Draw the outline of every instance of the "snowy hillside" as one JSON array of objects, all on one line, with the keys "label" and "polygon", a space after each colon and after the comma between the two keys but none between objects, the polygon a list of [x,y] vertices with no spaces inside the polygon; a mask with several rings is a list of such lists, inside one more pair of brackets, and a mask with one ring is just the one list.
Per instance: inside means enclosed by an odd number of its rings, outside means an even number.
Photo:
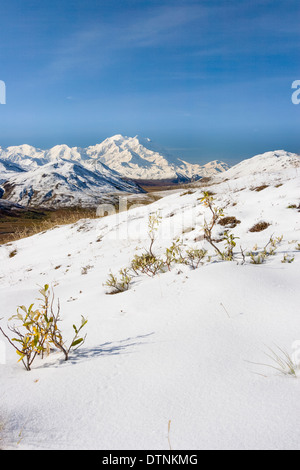
[{"label": "snowy hillside", "polygon": [[[14,449],[170,449],[243,449],[300,449],[299,411],[300,369],[299,288],[300,264],[300,170],[295,157],[281,156],[281,168],[274,169],[275,156],[261,156],[246,161],[231,170],[233,176],[211,182],[209,186],[170,195],[150,205],[96,220],[83,220],[71,226],[63,226],[21,241],[0,247],[0,297],[3,319],[0,324],[5,331],[8,320],[20,304],[28,306],[38,297],[37,288],[49,282],[61,304],[61,328],[68,341],[73,337],[73,323],[78,324],[82,315],[88,318],[86,342],[64,363],[62,354],[56,350],[44,359],[37,359],[30,372],[25,371],[12,347],[2,338],[2,353],[0,415],[2,447]],[[179,238],[184,257],[189,250],[208,250],[198,268],[179,262],[152,277],[145,274],[133,275],[128,291],[112,295],[105,285],[110,273],[118,275],[120,269],[128,267],[136,254],[142,255],[149,248],[149,214],[160,216],[152,249],[156,257],[164,258],[166,248]],[[224,208],[224,217],[213,227],[213,240],[220,251],[226,250],[223,233],[227,230],[235,237],[234,261],[223,261],[204,237],[203,226],[211,221],[212,213],[203,201],[204,191],[211,195],[215,207]],[[294,356],[295,375],[285,375],[269,366],[274,365],[268,346],[282,356],[278,346]],[[265,169],[254,174],[253,165]],[[265,253],[259,264],[252,263]]]},{"label": "snowy hillside", "polygon": [[[23,172],[23,169],[16,164],[10,161],[0,159],[0,185],[6,181],[11,177],[16,175],[19,173]],[[1,187],[0,189],[0,196],[1,194]]]},{"label": "snowy hillside", "polygon": [[3,178],[2,187],[5,192],[4,197],[10,201],[22,204],[26,206],[60,207],[69,206],[95,206],[103,201],[103,197],[107,194],[128,192],[129,193],[139,193],[143,190],[133,182],[123,180],[117,173],[103,165],[99,164],[97,170],[91,171],[76,161],[59,160],[55,163],[48,163],[33,169],[16,174],[9,173],[7,179]]},{"label": "snowy hillside", "polygon": [[278,151],[267,152],[243,161],[233,167],[224,173],[221,177],[227,178],[231,178],[231,179],[244,176],[249,177],[252,175],[267,173],[267,177],[270,178],[270,173],[278,173],[287,168],[300,168],[300,157],[299,155],[281,150],[276,150]]}]

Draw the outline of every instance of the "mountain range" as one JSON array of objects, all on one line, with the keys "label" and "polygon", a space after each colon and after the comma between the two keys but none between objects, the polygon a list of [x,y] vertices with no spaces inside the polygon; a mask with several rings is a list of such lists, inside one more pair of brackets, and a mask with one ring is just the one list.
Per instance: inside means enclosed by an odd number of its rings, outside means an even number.
[{"label": "mountain range", "polygon": [[189,182],[227,170],[229,167],[225,162],[215,161],[202,165],[189,163],[173,155],[167,150],[160,146],[154,143],[148,138],[142,138],[138,136],[133,137],[125,137],[121,135],[116,135],[101,142],[103,143],[85,149],[84,157],[89,159],[86,163],[89,165],[105,164],[127,178],[138,180],[169,180],[173,182]]},{"label": "mountain range", "polygon": [[166,180],[170,182],[188,182],[198,180],[205,176],[209,176],[228,169],[228,164],[216,161],[203,165],[191,164],[171,155],[168,151],[146,139],[137,136],[133,138],[117,135],[106,139],[102,143],[84,148],[58,145],[48,150],[43,150],[27,145],[14,146],[0,149],[0,196],[13,202],[31,206],[44,206],[95,205],[103,201],[104,195],[123,193],[140,193],[145,192],[138,183],[144,180]]},{"label": "mountain range", "polygon": [[41,206],[48,207],[79,206],[94,206],[104,201],[106,197],[125,193],[136,194],[145,192],[141,186],[145,181],[152,182],[188,183],[197,181],[204,177],[227,175],[232,179],[248,165],[252,165],[254,171],[264,172],[264,165],[280,169],[294,162],[299,164],[299,156],[282,150],[263,154],[244,161],[230,169],[226,163],[216,160],[203,165],[189,163],[173,155],[147,138],[136,137],[125,137],[120,134],[106,139],[102,143],[84,148],[58,145],[48,150],[43,150],[27,145],[0,148],[0,198],[19,204],[32,207]]}]

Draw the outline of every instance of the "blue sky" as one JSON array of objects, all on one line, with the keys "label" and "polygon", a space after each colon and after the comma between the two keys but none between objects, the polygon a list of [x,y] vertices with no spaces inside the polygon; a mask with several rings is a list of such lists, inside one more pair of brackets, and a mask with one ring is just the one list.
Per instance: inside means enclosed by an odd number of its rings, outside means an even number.
[{"label": "blue sky", "polygon": [[25,143],[44,148],[63,143],[73,146],[93,145],[114,134],[146,136],[161,144],[173,149],[174,153],[189,160],[203,162],[216,158],[232,162],[269,150],[284,149],[300,153],[300,106],[291,104],[292,82],[300,78],[300,0],[220,0],[174,0],[170,1],[116,0],[11,0],[1,2],[0,31],[0,80],[5,81],[7,89],[7,105],[0,105],[0,147]]}]

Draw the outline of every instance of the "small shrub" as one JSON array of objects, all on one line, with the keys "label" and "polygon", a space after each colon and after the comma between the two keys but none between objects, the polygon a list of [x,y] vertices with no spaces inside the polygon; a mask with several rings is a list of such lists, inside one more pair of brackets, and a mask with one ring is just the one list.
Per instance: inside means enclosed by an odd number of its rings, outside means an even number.
[{"label": "small shrub", "polygon": [[163,260],[150,253],[144,253],[141,255],[135,255],[131,263],[131,268],[136,275],[142,273],[152,277],[161,272],[165,272]]},{"label": "small shrub", "polygon": [[108,287],[112,288],[111,294],[119,293],[128,290],[132,279],[131,271],[136,275],[138,275],[142,273],[152,277],[153,276],[160,272],[164,272],[166,268],[162,259],[158,258],[153,252],[153,246],[156,238],[156,234],[162,217],[157,212],[149,215],[148,226],[148,234],[150,241],[150,245],[148,250],[140,255],[135,255],[131,263],[130,268],[125,268],[120,270],[120,280],[114,274],[110,273],[108,279],[105,284]]},{"label": "small shrub", "polygon": [[148,250],[151,256],[154,256],[152,249],[156,237],[156,233],[157,231],[162,218],[158,212],[149,215],[148,224],[148,235],[150,239],[150,245],[149,250]]},{"label": "small shrub", "polygon": [[20,326],[8,326],[8,328],[15,336],[11,338],[0,328],[1,332],[15,350],[19,358],[22,362],[26,370],[30,371],[33,363],[37,356],[44,357],[44,354],[49,354],[51,349],[51,345],[55,346],[65,354],[65,360],[68,360],[70,351],[75,348],[76,349],[84,343],[85,338],[79,337],[79,333],[88,321],[82,317],[82,322],[79,328],[73,325],[76,334],[68,347],[64,343],[61,332],[58,326],[60,319],[60,306],[58,300],[58,307],[55,314],[53,309],[54,303],[54,294],[51,295],[49,285],[45,285],[39,292],[41,296],[39,309],[34,310],[34,303],[27,308],[24,306],[19,307],[16,315],[13,315],[8,321],[15,320],[20,322]]},{"label": "small shrub", "polygon": [[234,255],[233,250],[236,246],[236,242],[234,241],[239,237],[236,237],[232,234],[226,231],[224,234],[225,245],[225,249],[226,251],[222,253],[222,259],[224,260],[231,261],[234,259]]},{"label": "small shrub", "polygon": [[[213,196],[216,194],[210,190],[206,190],[208,191],[204,191],[203,194],[205,196]],[[203,202],[203,196],[199,198],[197,198],[198,201]],[[202,180],[203,182],[203,179]]]},{"label": "small shrub", "polygon": [[159,227],[162,218],[158,212],[149,215],[148,224],[148,234],[150,241],[150,245],[148,250],[144,253],[140,255],[135,255],[131,263],[130,269],[136,274],[143,273],[149,276],[155,276],[156,274],[165,270],[163,261],[159,258],[153,253],[153,247],[156,237],[156,233]]},{"label": "small shrub", "polygon": [[124,268],[119,271],[120,275],[120,279],[119,279],[114,275],[110,272],[109,277],[105,284],[108,287],[112,289],[113,290],[109,293],[118,293],[123,292],[128,290],[131,282],[132,281],[132,277],[129,273],[129,269],[128,268]]},{"label": "small shrub", "polygon": [[300,244],[299,242],[295,248],[297,251],[300,251]]},{"label": "small shrub", "polygon": [[172,264],[175,263],[180,263],[184,264],[185,262],[184,257],[182,253],[182,243],[178,238],[170,247],[166,249],[165,256],[165,263],[169,271],[170,269]]},{"label": "small shrub", "polygon": [[286,254],[283,256],[283,260],[282,258],[281,263],[291,263],[293,262],[295,258],[290,255]]},{"label": "small shrub", "polygon": [[263,264],[269,256],[271,256],[275,255],[279,244],[283,241],[283,236],[278,237],[274,238],[275,237],[271,236],[268,242],[262,250],[260,251],[257,250],[257,245],[254,247],[252,252],[249,252],[245,255],[250,256],[251,260],[251,264]]},{"label": "small shrub", "polygon": [[[204,195],[201,200],[207,208],[208,207],[212,215],[212,218],[209,223],[205,220],[204,227],[204,239],[207,240],[214,249],[216,253],[222,260],[231,261],[234,259],[234,255],[233,250],[235,248],[236,244],[235,240],[238,238],[231,234],[227,231],[224,231],[223,238],[219,240],[215,240],[213,237],[213,230],[217,223],[218,224],[224,226],[229,226],[234,227],[241,222],[232,216],[225,217],[223,209],[218,207],[214,203],[214,198],[208,193],[204,191]],[[215,244],[219,241],[225,241],[225,250],[223,253]]]},{"label": "small shrub", "polygon": [[14,338],[9,338],[0,327],[0,330],[7,340],[14,348],[19,358],[19,363],[21,360],[24,366],[27,371],[30,371],[35,358],[39,355],[43,355],[50,352],[50,331],[51,325],[47,315],[49,307],[49,296],[47,295],[48,285],[39,291],[45,301],[43,303],[38,310],[33,310],[34,304],[31,304],[28,309],[24,306],[19,307],[16,315],[13,315],[9,320],[17,320],[20,322],[20,326],[8,326],[8,329],[14,334]]},{"label": "small shrub", "polygon": [[215,250],[218,255],[222,258],[222,253],[218,247],[215,244],[213,237],[213,230],[216,224],[219,223],[220,219],[224,217],[224,213],[222,208],[217,207],[214,203],[214,199],[212,195],[208,192],[204,192],[203,197],[199,200],[211,211],[212,217],[209,223],[205,220],[203,230],[204,228],[204,238]]},{"label": "small shrub", "polygon": [[266,260],[266,254],[263,252],[258,252],[260,253],[255,252],[251,252],[247,254],[249,255],[251,259],[250,263],[253,264],[263,264]]},{"label": "small shrub", "polygon": [[80,327],[76,327],[74,323],[73,328],[75,332],[72,340],[68,347],[63,339],[61,332],[58,327],[58,323],[60,320],[59,311],[59,307],[55,316],[52,311],[52,317],[50,318],[51,324],[51,328],[50,333],[51,343],[55,345],[65,356],[65,361],[68,361],[70,352],[78,349],[85,342],[86,336],[82,337],[79,334],[86,324],[88,320],[81,316],[81,323]]},{"label": "small shrub", "polygon": [[193,268],[191,269],[197,269],[205,257],[207,253],[207,250],[201,249],[187,249],[186,252],[185,263],[190,266]]},{"label": "small shrub", "polygon": [[276,255],[275,254],[279,244],[281,243],[283,239],[283,234],[282,236],[274,238],[271,236],[263,251],[266,256]]}]

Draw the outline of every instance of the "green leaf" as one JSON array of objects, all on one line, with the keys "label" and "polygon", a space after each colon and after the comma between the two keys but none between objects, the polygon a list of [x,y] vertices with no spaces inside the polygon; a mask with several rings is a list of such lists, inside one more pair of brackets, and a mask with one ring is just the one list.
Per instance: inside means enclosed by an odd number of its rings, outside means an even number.
[{"label": "green leaf", "polygon": [[74,347],[79,344],[83,342],[83,338],[81,338],[79,339],[74,341],[71,345],[71,347]]},{"label": "green leaf", "polygon": [[23,305],[24,306],[19,306],[19,309],[23,310],[27,315],[27,310],[25,306]]},{"label": "green leaf", "polygon": [[10,321],[14,319],[18,319],[22,321],[23,321],[23,316],[19,313],[17,314],[12,316],[7,320]]},{"label": "green leaf", "polygon": [[16,352],[20,357],[20,358],[18,362],[19,362],[26,356],[19,351],[17,349]]},{"label": "green leaf", "polygon": [[28,310],[28,314],[31,313],[32,309],[33,309],[34,303],[33,303],[29,306]]}]

